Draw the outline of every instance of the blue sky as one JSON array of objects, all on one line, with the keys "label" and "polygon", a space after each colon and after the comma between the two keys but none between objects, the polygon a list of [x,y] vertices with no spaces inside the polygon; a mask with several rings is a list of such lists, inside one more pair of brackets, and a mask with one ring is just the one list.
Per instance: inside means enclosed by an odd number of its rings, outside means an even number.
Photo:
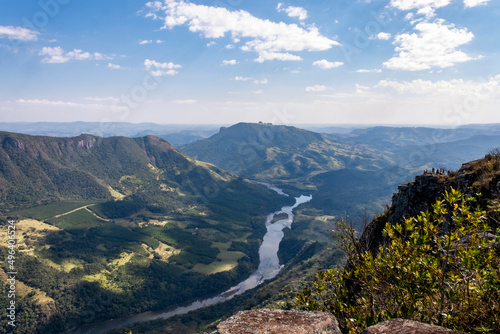
[{"label": "blue sky", "polygon": [[260,121],[287,124],[405,124],[455,126],[464,124],[500,122],[500,57],[499,29],[500,5],[498,0],[353,0],[349,1],[297,0],[286,1],[238,0],[183,1],[95,0],[4,0],[0,4],[0,121],[108,121],[172,123],[182,124],[197,123],[229,124],[242,121],[255,122]]}]

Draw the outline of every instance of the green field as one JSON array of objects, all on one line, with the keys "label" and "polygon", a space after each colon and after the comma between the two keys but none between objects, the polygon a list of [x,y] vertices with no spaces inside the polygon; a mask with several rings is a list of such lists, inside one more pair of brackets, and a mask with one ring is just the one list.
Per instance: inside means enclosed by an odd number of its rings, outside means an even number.
[{"label": "green field", "polygon": [[87,230],[91,228],[100,226],[107,222],[98,218],[88,211],[83,208],[76,211],[56,218],[52,218],[47,220],[49,223],[67,231],[73,234],[83,234]]},{"label": "green field", "polygon": [[218,248],[220,252],[217,257],[217,260],[207,265],[199,263],[193,267],[193,271],[208,275],[213,274],[218,272],[227,271],[232,269],[238,265],[237,260],[246,255],[245,253],[238,251],[228,251],[228,249],[231,245],[231,242],[222,243],[218,242],[214,242],[211,247]]},{"label": "green field", "polygon": [[31,208],[17,211],[13,211],[8,214],[14,216],[19,216],[25,218],[33,218],[39,220],[46,220],[55,216],[60,215],[65,213],[87,205],[95,204],[95,201],[61,201],[45,205]]}]

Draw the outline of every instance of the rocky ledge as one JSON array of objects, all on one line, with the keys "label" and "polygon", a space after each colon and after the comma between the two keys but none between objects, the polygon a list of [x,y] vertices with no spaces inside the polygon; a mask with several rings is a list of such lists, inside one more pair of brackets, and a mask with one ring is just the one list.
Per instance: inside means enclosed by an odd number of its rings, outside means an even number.
[{"label": "rocky ledge", "polygon": [[242,311],[222,322],[217,326],[218,334],[278,334],[282,333],[291,334],[341,334],[336,318],[332,315],[328,313],[318,312],[294,311],[263,309],[257,309],[259,310]]},{"label": "rocky ledge", "polygon": [[409,320],[401,319],[391,319],[372,326],[364,330],[361,334],[387,334],[391,333],[406,334],[465,334],[467,333],[452,330],[441,327]]},{"label": "rocky ledge", "polygon": [[[340,334],[341,332],[339,328],[337,319],[329,313],[317,312],[274,310],[269,309],[257,309],[259,310],[242,311],[222,322],[217,327],[217,331],[210,334]],[[410,320],[398,319],[391,319],[372,326],[365,329],[361,334],[465,334],[467,333],[452,330],[437,326]]]}]

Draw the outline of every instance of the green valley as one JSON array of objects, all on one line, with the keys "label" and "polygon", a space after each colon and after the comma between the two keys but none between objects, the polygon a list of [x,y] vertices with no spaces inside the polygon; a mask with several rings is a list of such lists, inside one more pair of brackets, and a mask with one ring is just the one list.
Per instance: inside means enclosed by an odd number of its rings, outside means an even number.
[{"label": "green valley", "polygon": [[[57,333],[92,322],[170,306],[225,290],[250,274],[258,264],[258,247],[265,230],[265,215],[290,202],[289,198],[279,195],[265,187],[228,173],[212,165],[194,160],[178,151],[165,141],[153,136],[132,139],[123,137],[103,138],[87,135],[71,138],[36,137],[0,132],[1,194],[0,206],[4,212],[3,220],[16,219],[18,225],[19,281],[27,291],[19,296],[21,332]],[[6,239],[2,238],[1,256],[6,260]],[[3,272],[7,272],[4,261]]]}]

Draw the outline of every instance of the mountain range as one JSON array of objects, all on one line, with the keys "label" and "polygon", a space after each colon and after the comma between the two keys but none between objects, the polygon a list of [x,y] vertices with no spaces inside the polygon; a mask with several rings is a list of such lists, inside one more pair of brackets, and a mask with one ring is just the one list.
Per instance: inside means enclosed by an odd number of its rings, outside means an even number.
[{"label": "mountain range", "polygon": [[[20,279],[19,301],[22,306],[25,332],[56,333],[88,323],[169,306],[222,291],[248,276],[258,265],[258,249],[265,231],[265,215],[293,202],[293,197],[282,196],[251,180],[273,184],[291,195],[313,194],[313,199],[295,210],[295,221],[281,242],[279,256],[286,269],[275,281],[284,290],[289,283],[295,286],[301,277],[317,266],[333,266],[342,256],[328,256],[329,237],[332,221],[345,217],[359,223],[362,217],[382,212],[399,185],[406,182],[424,170],[433,168],[454,169],[463,162],[479,158],[500,144],[499,128],[495,126],[449,129],[379,127],[356,129],[347,133],[320,133],[294,127],[268,124],[241,123],[221,129],[210,137],[208,133],[192,137],[193,132],[177,132],[187,143],[176,148],[167,141],[149,133],[164,130],[148,124],[137,127],[122,125],[130,137],[120,136],[102,137],[88,134],[66,137],[36,136],[0,131],[0,210],[4,219],[13,218],[18,221],[20,258],[18,264],[30,273]],[[264,291],[259,303],[264,304],[266,299],[278,303],[281,293],[273,296]],[[8,254],[5,247],[0,247],[0,255],[4,260]],[[89,125],[78,124],[67,133]],[[6,269],[4,261],[0,275],[5,276]]]}]

